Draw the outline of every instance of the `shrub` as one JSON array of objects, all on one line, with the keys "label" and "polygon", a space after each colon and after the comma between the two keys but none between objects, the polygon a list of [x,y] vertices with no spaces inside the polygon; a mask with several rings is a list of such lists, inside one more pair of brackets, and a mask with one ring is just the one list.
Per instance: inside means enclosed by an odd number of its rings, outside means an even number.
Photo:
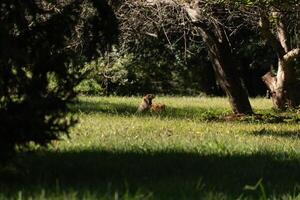
[{"label": "shrub", "polygon": [[50,141],[58,138],[62,134],[68,134],[68,128],[76,121],[67,113],[69,104],[76,95],[74,88],[85,75],[82,71],[84,64],[97,57],[107,50],[109,46],[116,41],[116,36],[118,32],[116,19],[112,10],[106,1],[88,0],[52,1],[17,1],[5,0],[1,2],[0,15],[0,131],[0,152],[1,160],[4,161],[18,149],[25,147],[31,142],[41,145],[47,145]]}]

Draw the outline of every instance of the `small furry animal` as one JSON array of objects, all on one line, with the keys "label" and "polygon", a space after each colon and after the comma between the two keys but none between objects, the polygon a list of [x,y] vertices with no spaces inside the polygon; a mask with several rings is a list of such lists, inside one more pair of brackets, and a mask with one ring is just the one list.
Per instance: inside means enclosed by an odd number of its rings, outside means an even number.
[{"label": "small furry animal", "polygon": [[150,108],[150,112],[154,113],[158,113],[164,111],[166,107],[165,104],[157,103],[153,103]]},{"label": "small furry animal", "polygon": [[144,96],[142,101],[139,106],[137,112],[140,113],[146,111],[150,109],[152,105],[152,101],[155,97],[155,95],[153,94],[148,94]]}]

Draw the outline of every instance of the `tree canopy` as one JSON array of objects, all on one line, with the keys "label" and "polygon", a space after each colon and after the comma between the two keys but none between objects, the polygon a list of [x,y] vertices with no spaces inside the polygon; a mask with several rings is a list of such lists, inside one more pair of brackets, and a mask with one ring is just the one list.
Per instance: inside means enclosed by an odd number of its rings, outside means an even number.
[{"label": "tree canopy", "polygon": [[25,147],[31,142],[41,145],[46,145],[52,140],[58,138],[60,134],[66,134],[69,127],[76,121],[67,113],[68,105],[75,97],[74,87],[82,77],[81,69],[85,63],[99,56],[117,41],[118,25],[112,8],[106,1],[86,0],[47,1],[43,0],[18,1],[5,0],[1,1],[0,14],[0,107],[0,155],[6,157],[19,148]]},{"label": "tree canopy", "polygon": [[[152,50],[152,45],[145,42],[155,40],[164,41],[166,47],[173,51],[177,48],[189,54],[189,47],[191,43],[200,48],[205,44],[207,50],[219,84],[223,89],[229,98],[234,112],[239,113],[251,113],[250,105],[248,100],[246,88],[243,85],[244,80],[240,81],[243,65],[254,66],[266,69],[273,65],[275,69],[289,69],[293,75],[292,69],[296,67],[284,67],[279,63],[273,64],[276,58],[272,54],[276,55],[280,49],[286,49],[285,53],[280,53],[279,62],[283,61],[280,57],[290,57],[286,60],[293,60],[299,55],[298,51],[299,41],[298,37],[299,23],[299,2],[293,1],[279,1],[275,0],[265,1],[260,0],[254,1],[238,1],[224,0],[206,1],[202,0],[188,1],[162,0],[131,1],[126,0],[117,13],[120,19],[121,29],[121,35],[124,46],[128,45],[126,50],[140,54],[146,49]],[[296,105],[295,97],[285,85],[289,85],[294,80],[290,79],[274,83],[277,88],[281,88],[274,102],[281,102],[280,105],[277,103],[273,104],[281,109],[288,104],[292,105]],[[265,43],[266,49],[271,48],[268,55],[261,55],[262,59],[260,61],[250,53],[250,48],[259,49],[258,43]],[[274,61],[268,61],[267,66],[263,66],[268,58]],[[279,80],[282,75],[278,75],[276,80]],[[290,93],[283,97],[282,93]],[[248,55],[242,54],[248,51]],[[274,88],[267,84],[270,89]],[[290,46],[290,50],[286,47]],[[279,74],[280,70],[276,73]]]}]

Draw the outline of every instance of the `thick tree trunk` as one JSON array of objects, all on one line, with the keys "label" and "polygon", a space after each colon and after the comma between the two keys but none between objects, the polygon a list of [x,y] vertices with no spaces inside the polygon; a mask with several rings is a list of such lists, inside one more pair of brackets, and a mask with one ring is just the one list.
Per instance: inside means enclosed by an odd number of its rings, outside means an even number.
[{"label": "thick tree trunk", "polygon": [[205,42],[208,48],[210,58],[212,62],[215,73],[218,81],[220,85],[225,92],[228,98],[232,109],[235,114],[253,114],[253,111],[249,101],[248,95],[245,88],[244,88],[240,79],[238,75],[237,66],[235,66],[235,61],[234,61],[229,49],[227,48],[227,44],[222,43],[216,44],[212,44],[206,40]]},{"label": "thick tree trunk", "polygon": [[275,75],[271,72],[269,72],[262,77],[262,79],[267,86],[270,91],[272,101],[275,108],[280,110],[284,110],[288,107],[294,107],[298,105],[299,105],[299,100],[297,93],[297,83],[295,75],[295,71],[293,67],[288,66],[288,64],[285,60],[279,59],[278,66],[277,75]]},{"label": "thick tree trunk", "polygon": [[276,76],[271,72],[269,72],[262,77],[262,79],[270,90],[271,97],[275,108],[281,110],[285,110],[287,107],[292,108],[298,106],[300,102],[300,97],[298,94],[298,85],[295,73],[296,75],[294,66],[290,66],[290,61],[294,58],[300,54],[300,49],[295,49],[290,51],[283,56],[278,58],[278,68]]},{"label": "thick tree trunk", "polygon": [[266,13],[261,13],[261,18],[259,23],[263,37],[267,39],[270,43],[275,51],[277,55],[278,61],[278,68],[276,76],[270,72],[269,72],[262,77],[262,79],[270,90],[270,92],[274,107],[280,110],[284,110],[288,107],[294,107],[299,105],[299,98],[297,94],[297,83],[295,74],[295,70],[293,66],[291,66],[291,61],[300,55],[300,48],[290,49],[286,32],[286,27],[284,22],[282,13],[278,12],[272,12],[272,16],[277,19],[276,24],[276,31],[275,33],[270,30],[272,30],[268,16]]},{"label": "thick tree trunk", "polygon": [[190,5],[185,5],[185,9],[190,18],[195,24],[198,28],[203,40],[207,47],[210,59],[212,63],[218,82],[228,97],[232,109],[235,114],[253,114],[253,112],[248,96],[246,89],[244,88],[240,78],[238,74],[236,61],[232,55],[227,35],[223,27],[219,25],[213,20],[211,20],[208,26],[201,21],[204,19],[200,12],[200,0],[195,0],[192,8]]}]

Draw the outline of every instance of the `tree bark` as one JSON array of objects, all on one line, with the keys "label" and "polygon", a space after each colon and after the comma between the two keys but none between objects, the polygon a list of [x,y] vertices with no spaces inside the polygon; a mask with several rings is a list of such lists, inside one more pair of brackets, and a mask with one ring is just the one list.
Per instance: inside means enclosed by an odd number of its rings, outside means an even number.
[{"label": "tree bark", "polygon": [[201,21],[201,17],[199,11],[201,9],[196,7],[200,5],[195,1],[194,9],[186,5],[185,9],[188,14],[190,18],[199,29],[200,34],[203,40],[207,47],[209,56],[213,66],[218,82],[226,94],[229,99],[229,102],[234,113],[237,114],[253,114],[253,112],[248,96],[246,89],[244,88],[240,78],[238,74],[237,63],[232,53],[226,32],[223,27],[212,21],[209,26]]},{"label": "tree bark", "polygon": [[277,12],[273,12],[272,16],[277,18],[276,27],[276,33],[272,32],[269,19],[267,14],[261,12],[261,17],[259,25],[261,29],[261,33],[264,38],[268,40],[275,51],[277,55],[278,63],[278,68],[276,76],[273,73],[269,72],[262,77],[262,79],[270,90],[270,92],[274,107],[280,110],[284,110],[288,107],[294,107],[300,104],[299,103],[300,99],[297,94],[297,83],[295,74],[295,70],[291,63],[294,59],[300,55],[300,49],[297,48],[290,50],[287,37],[285,24],[281,13]]},{"label": "tree bark", "polygon": [[295,75],[295,71],[293,67],[289,65],[289,61],[288,61],[290,58],[285,59],[281,58],[282,59],[278,58],[278,67],[277,74],[275,75],[271,72],[269,72],[262,77],[262,79],[267,86],[270,91],[271,97],[275,108],[280,110],[284,110],[288,107],[291,108],[295,107],[300,104],[300,99],[297,90],[299,89]]},{"label": "tree bark", "polygon": [[253,111],[246,90],[243,86],[238,74],[236,63],[234,57],[231,53],[229,46],[228,41],[222,41],[221,39],[213,38],[213,36],[206,31],[200,28],[201,30],[201,34],[206,45],[208,49],[209,56],[213,66],[215,73],[217,77],[217,80],[229,99],[229,102],[234,113],[237,114],[253,114]]},{"label": "tree bark", "polygon": [[[279,85],[282,85],[283,81],[283,79],[277,79],[277,76],[272,73],[273,72],[267,72],[262,78],[263,81],[267,86],[270,92],[270,96],[272,100],[273,104],[275,108],[283,110],[285,107],[285,93],[283,89],[284,88]],[[281,74],[279,77],[284,77],[281,72]],[[280,81],[277,81],[278,80]]]}]

